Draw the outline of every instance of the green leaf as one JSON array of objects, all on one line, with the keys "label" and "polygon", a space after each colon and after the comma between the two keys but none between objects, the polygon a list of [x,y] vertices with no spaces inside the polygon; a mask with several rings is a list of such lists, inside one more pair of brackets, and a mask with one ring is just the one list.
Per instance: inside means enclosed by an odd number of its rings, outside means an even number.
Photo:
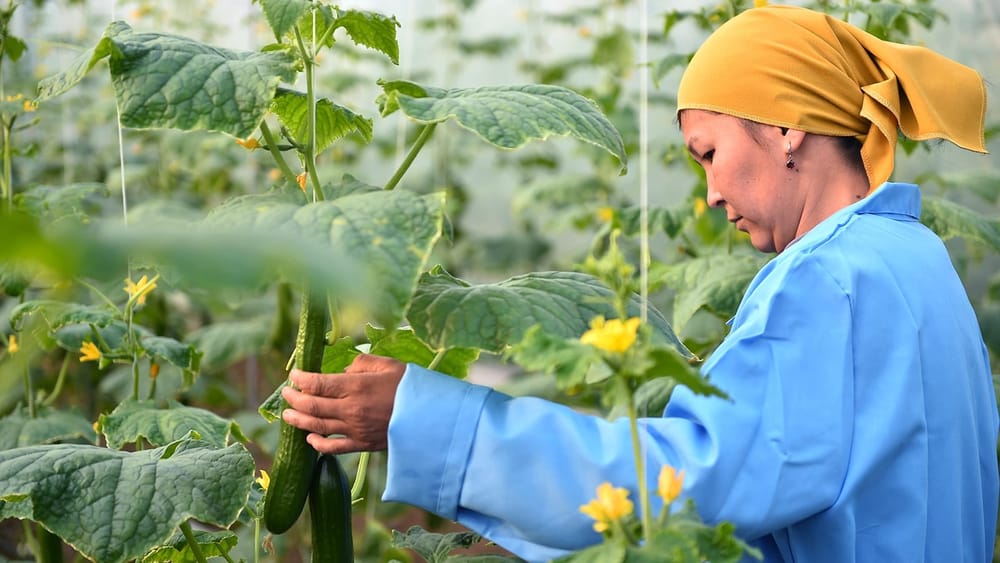
[{"label": "green leaf", "polygon": [[216,130],[242,138],[249,136],[260,124],[280,81],[291,82],[295,78],[294,59],[285,52],[238,52],[206,45],[184,37],[159,33],[134,33],[130,26],[120,21],[109,24],[102,40],[91,53],[86,53],[62,74],[42,81],[39,86],[39,99],[46,99],[62,93],[80,81],[99,59],[107,55],[122,125],[134,128],[173,128],[183,130]]},{"label": "green leaf", "polygon": [[267,343],[271,329],[271,319],[265,316],[241,320],[217,322],[201,327],[189,334],[185,340],[202,353],[201,366],[206,371],[219,370],[262,349]]},{"label": "green leaf", "polygon": [[734,314],[744,293],[750,282],[767,260],[752,256],[721,255],[709,255],[666,266],[663,281],[676,291],[674,299],[673,326],[680,331],[697,311],[703,308],[724,318],[728,318]]},{"label": "green leaf", "polygon": [[37,219],[14,212],[0,222],[0,262],[7,261],[46,268],[56,278],[70,279],[76,276],[105,279],[109,272],[123,271],[129,261],[141,260],[144,265],[153,266],[171,283],[203,288],[238,288],[257,289],[276,280],[291,279],[329,288],[348,300],[362,301],[367,285],[357,283],[364,272],[338,248],[266,226],[256,229],[252,225],[236,228],[231,225],[173,221],[167,224],[143,224],[141,228],[125,227],[118,222],[43,228]]},{"label": "green leaf", "polygon": [[[155,563],[159,562],[178,563],[196,563],[198,560],[193,553],[185,536],[181,532],[177,532],[163,545],[155,547],[142,557],[142,563]],[[227,530],[217,531],[193,530],[193,534],[205,558],[222,557],[230,552],[238,544],[238,538],[235,533]]]},{"label": "green leaf", "polygon": [[444,196],[440,193],[421,196],[405,191],[379,191],[357,193],[329,201],[310,203],[303,206],[280,201],[271,196],[245,196],[217,207],[209,217],[210,224],[225,225],[230,228],[249,228],[275,233],[289,233],[294,238],[341,250],[357,268],[352,276],[354,283],[367,289],[375,318],[383,327],[395,327],[403,317],[432,248],[440,235],[443,222]]},{"label": "green leaf", "polygon": [[[498,283],[473,286],[448,274],[442,267],[438,266],[422,276],[407,317],[416,335],[433,348],[440,349],[456,347],[471,348],[500,353],[508,346],[521,340],[528,329],[539,323],[544,332],[554,337],[577,338],[586,331],[592,318],[600,314],[610,319],[616,316],[612,301],[613,293],[593,276],[574,272],[542,272],[520,275]],[[686,357],[692,355],[677,338],[667,321],[657,311],[650,309],[649,320],[658,341],[674,347]],[[636,295],[630,302],[630,315],[639,316],[641,302]]]},{"label": "green leaf", "polygon": [[[118,30],[120,25],[127,27],[124,23],[116,22],[110,24],[95,47],[84,52],[75,59],[65,71],[40,80],[37,86],[36,101],[43,101],[65,93],[81,81],[84,77],[100,60],[111,55],[112,51],[117,51],[117,47],[109,36]],[[119,57],[121,53],[116,53]]]},{"label": "green leaf", "polygon": [[[315,130],[316,140],[315,153],[320,153],[335,141],[357,131],[366,143],[372,141],[373,121],[353,112],[326,99],[319,99],[316,103],[316,126]],[[308,103],[306,94],[283,89],[279,89],[271,105],[271,109],[291,134],[293,139],[300,145],[307,145],[310,141],[308,134],[309,127]]]},{"label": "green leaf", "polygon": [[481,536],[473,532],[455,532],[442,534],[429,532],[418,526],[411,526],[404,534],[396,530],[392,530],[392,542],[395,547],[406,549],[412,549],[429,563],[442,563],[448,559],[448,555],[455,549],[462,548],[467,548],[481,540]]},{"label": "green leaf", "polygon": [[128,444],[136,443],[143,439],[155,447],[163,446],[180,439],[192,432],[196,433],[199,439],[217,448],[226,447],[233,439],[242,442],[248,441],[234,421],[220,417],[212,412],[198,408],[185,406],[173,401],[168,402],[167,408],[157,408],[154,401],[127,401],[117,406],[110,414],[102,414],[99,418],[99,425],[109,447],[119,449]]},{"label": "green leaf", "polygon": [[119,563],[141,556],[170,538],[180,524],[192,518],[211,525],[227,527],[233,523],[249,496],[255,464],[248,451],[239,443],[224,449],[214,449],[198,440],[184,440],[164,447],[131,453],[93,446],[65,444],[27,447],[0,452],[0,517],[25,518],[39,522],[90,559],[104,563]]},{"label": "green leaf", "polygon": [[186,385],[193,383],[193,379],[199,370],[201,352],[191,345],[182,343],[172,338],[152,335],[143,335],[139,341],[140,346],[153,361],[160,363],[166,362],[179,368],[184,372]]},{"label": "green leaf", "polygon": [[75,303],[47,300],[34,300],[25,302],[12,309],[10,316],[10,325],[15,332],[19,331],[24,318],[29,315],[40,314],[53,332],[67,325],[76,324],[92,324],[98,326],[107,326],[121,319],[121,312],[107,305],[86,305]]},{"label": "green leaf", "polygon": [[[573,553],[569,555],[561,557],[555,560],[560,563],[624,563],[626,560],[626,546],[621,542],[613,541],[611,542],[603,542]],[[665,559],[664,560],[673,563],[673,559]]]},{"label": "green leaf", "polygon": [[0,451],[26,446],[83,440],[90,443],[96,443],[97,437],[90,421],[75,412],[44,408],[39,410],[34,418],[30,417],[25,409],[21,408],[0,419]]},{"label": "green leaf", "polygon": [[352,338],[348,336],[339,339],[332,344],[325,346],[322,363],[322,373],[341,373],[346,369],[361,352],[356,348]]},{"label": "green leaf", "polygon": [[995,251],[1000,252],[1000,220],[981,215],[968,208],[944,199],[933,197],[924,197],[922,204],[922,210],[920,220],[943,239],[962,237],[968,240],[976,241],[987,245]]},{"label": "green leaf", "polygon": [[[657,417],[662,415],[673,391],[677,384],[677,380],[672,377],[656,377],[641,384],[636,390],[633,396],[634,404],[638,417]],[[607,419],[613,419],[628,416],[625,405],[618,405],[608,414]]]},{"label": "green leaf", "polygon": [[[671,238],[675,238],[692,218],[694,213],[690,204],[677,208],[654,207],[647,209],[647,224],[651,232],[661,231]],[[642,213],[640,207],[629,207],[618,211],[613,226],[620,229],[625,236],[636,236],[640,233],[642,222]]]},{"label": "green leaf", "polygon": [[299,19],[309,12],[310,0],[260,0],[261,7],[267,20],[275,35],[279,39],[289,32]]},{"label": "green leaf", "polygon": [[555,377],[558,387],[562,389],[573,389],[599,377],[590,376],[594,371],[605,377],[608,373],[600,351],[593,347],[581,344],[578,340],[549,334],[539,325],[535,325],[528,329],[523,338],[511,348],[510,355],[517,364],[529,371],[550,373]]},{"label": "green leaf", "polygon": [[343,28],[354,43],[364,46],[384,54],[395,64],[399,63],[399,51],[396,33],[396,28],[400,26],[395,17],[386,16],[375,12],[357,10],[337,10],[337,17],[334,24],[337,28]]},{"label": "green leaf", "polygon": [[617,76],[625,76],[635,69],[635,56],[632,39],[627,29],[622,26],[618,25],[612,31],[597,38],[592,54],[593,65],[608,67],[609,71]]},{"label": "green leaf", "polygon": [[520,147],[532,140],[544,140],[553,135],[570,136],[601,148],[617,158],[622,167],[621,174],[625,174],[627,157],[621,135],[593,101],[567,88],[550,85],[533,85],[448,89],[428,88],[404,81],[382,82],[386,98],[380,102],[385,116],[397,107],[408,117],[421,124],[437,123],[451,119],[495,146],[511,149]]},{"label": "green leaf", "polygon": [[651,75],[651,79],[654,85],[658,87],[661,81],[675,68],[682,68],[688,64],[692,54],[670,54],[658,61],[653,68]]},{"label": "green leaf", "polygon": [[95,183],[80,183],[63,186],[49,186],[45,185],[35,186],[30,190],[16,195],[15,200],[18,205],[33,215],[48,220],[57,220],[69,217],[74,217],[81,221],[99,215],[99,206],[87,201],[93,197],[105,198],[110,197],[110,191],[105,184]]},{"label": "green leaf", "polygon": [[10,34],[5,34],[3,42],[4,50],[4,54],[13,62],[17,62],[27,49],[26,43],[20,38]]},{"label": "green leaf", "polygon": [[[371,344],[370,353],[391,357],[406,363],[413,363],[427,368],[436,355],[436,351],[417,338],[412,329],[399,329],[392,331],[368,325],[366,329],[366,334]],[[479,350],[470,348],[450,348],[435,367],[436,371],[462,379],[468,376],[469,369],[479,356]]]}]

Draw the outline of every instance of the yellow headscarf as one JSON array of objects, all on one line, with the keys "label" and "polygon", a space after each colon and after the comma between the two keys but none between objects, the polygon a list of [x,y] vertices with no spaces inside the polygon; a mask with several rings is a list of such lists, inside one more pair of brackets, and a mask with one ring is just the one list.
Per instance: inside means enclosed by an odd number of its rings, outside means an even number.
[{"label": "yellow headscarf", "polygon": [[748,10],[725,23],[706,40],[692,59],[680,82],[677,109],[703,109],[749,119],[757,122],[831,136],[855,136],[862,144],[861,153],[872,191],[889,179],[893,169],[897,130],[913,140],[944,138],[967,150],[986,153],[983,134],[987,94],[981,77],[976,71],[925,48],[883,41],[837,18],[803,8],[788,6],[769,6]]}]

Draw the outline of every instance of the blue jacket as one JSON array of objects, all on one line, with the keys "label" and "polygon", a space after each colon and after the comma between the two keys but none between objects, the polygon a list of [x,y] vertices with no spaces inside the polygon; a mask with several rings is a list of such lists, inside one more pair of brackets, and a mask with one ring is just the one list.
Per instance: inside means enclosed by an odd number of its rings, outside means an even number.
[{"label": "blue jacket", "polygon": [[[640,420],[649,482],[653,484],[663,463],[686,470],[684,491],[708,522],[732,521],[740,535],[764,551],[766,561],[830,562],[985,562],[991,560],[998,508],[997,409],[988,357],[972,307],[941,240],[919,222],[920,194],[915,185],[889,183],[813,228],[766,265],[753,280],[731,322],[731,331],[702,367],[714,383],[728,393],[732,401],[696,396],[686,389],[676,389],[662,417]],[[604,480],[637,491],[627,420],[609,421],[536,398],[517,398],[410,365],[398,391],[389,430],[389,475],[384,500],[406,502],[460,522],[529,561],[547,560],[600,541],[590,519],[578,511]]]}]

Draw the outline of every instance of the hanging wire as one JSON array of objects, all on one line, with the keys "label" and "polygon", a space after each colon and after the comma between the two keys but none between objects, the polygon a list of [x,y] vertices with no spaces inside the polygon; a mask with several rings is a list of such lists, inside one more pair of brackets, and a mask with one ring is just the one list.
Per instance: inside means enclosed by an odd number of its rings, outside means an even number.
[{"label": "hanging wire", "polygon": [[[118,104],[116,95],[115,105],[116,113],[116,122],[119,156],[119,166],[122,200],[123,219],[124,225],[128,226],[128,209],[126,183],[125,168],[124,139],[120,108]],[[111,21],[117,20],[117,0],[111,4]],[[131,279],[131,263],[130,261],[128,274]]]},{"label": "hanging wire", "polygon": [[639,91],[639,161],[640,205],[640,280],[641,319],[644,324],[648,319],[649,267],[650,260],[649,221],[649,192],[648,179],[649,126],[648,122],[649,106],[648,78],[649,70],[648,35],[648,0],[640,0],[640,18]]}]

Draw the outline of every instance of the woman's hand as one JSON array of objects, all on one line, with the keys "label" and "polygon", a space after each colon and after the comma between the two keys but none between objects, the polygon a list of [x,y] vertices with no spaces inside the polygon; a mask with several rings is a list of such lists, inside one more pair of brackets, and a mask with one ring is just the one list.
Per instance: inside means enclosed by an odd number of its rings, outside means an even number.
[{"label": "woman's hand", "polygon": [[362,354],[341,374],[321,374],[292,370],[289,376],[292,385],[283,389],[282,394],[289,405],[282,413],[283,420],[289,424],[310,432],[306,440],[318,453],[337,454],[358,451],[374,451],[387,449],[387,431],[397,388],[405,370],[405,364],[395,359],[372,355]]}]

